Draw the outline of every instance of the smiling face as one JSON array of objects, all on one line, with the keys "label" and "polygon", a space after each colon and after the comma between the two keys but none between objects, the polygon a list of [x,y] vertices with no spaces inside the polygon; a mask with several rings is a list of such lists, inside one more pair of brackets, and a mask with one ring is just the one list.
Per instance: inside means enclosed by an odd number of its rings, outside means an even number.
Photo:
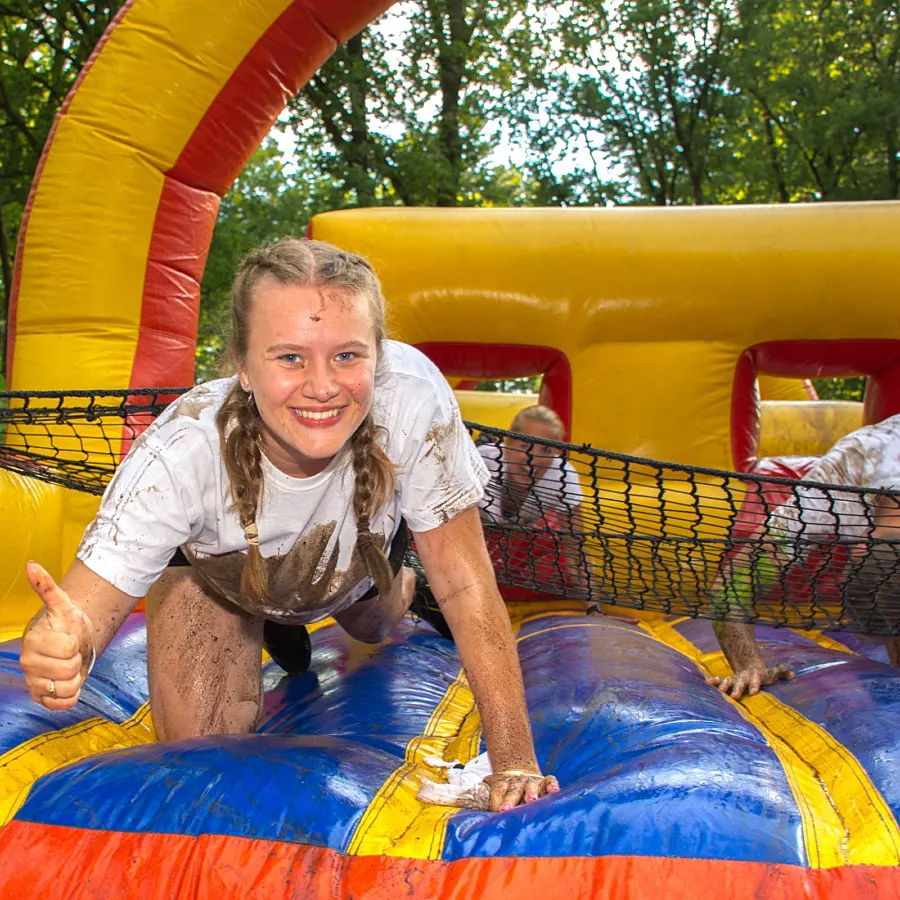
[{"label": "smiling face", "polygon": [[322,471],[352,436],[371,408],[378,348],[374,318],[368,298],[345,290],[281,283],[268,275],[259,281],[253,291],[246,356],[238,370],[243,388],[251,390],[260,417],[266,457],[281,471],[293,477],[309,477]]}]

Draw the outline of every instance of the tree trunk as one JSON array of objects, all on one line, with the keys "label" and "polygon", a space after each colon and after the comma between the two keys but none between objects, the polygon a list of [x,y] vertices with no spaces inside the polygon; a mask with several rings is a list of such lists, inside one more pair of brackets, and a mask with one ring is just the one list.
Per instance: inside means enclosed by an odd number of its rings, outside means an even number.
[{"label": "tree trunk", "polygon": [[[13,275],[13,264],[9,248],[6,230],[6,225],[3,215],[3,204],[0,202],[0,265],[2,265],[3,286],[4,288],[2,300],[2,319],[0,319],[0,346],[5,347],[5,342],[10,302],[11,298]],[[4,369],[5,352],[0,359],[0,369]]]},{"label": "tree trunk", "polygon": [[349,59],[350,77],[348,81],[349,99],[348,109],[349,141],[346,147],[346,158],[349,165],[350,175],[348,187],[355,189],[359,205],[365,207],[375,205],[375,186],[373,181],[370,157],[370,139],[366,114],[367,89],[366,64],[361,32],[348,39],[346,47]]},{"label": "tree trunk", "polygon": [[[438,137],[440,152],[446,163],[445,171],[437,192],[436,202],[438,206],[457,206],[460,191],[463,156],[462,138],[460,132],[460,96],[464,78],[466,57],[472,29],[465,21],[465,0],[444,0],[443,6],[446,12],[450,41],[441,41],[442,28],[435,27],[435,36],[439,43],[438,61],[441,92],[441,110]],[[441,21],[441,12],[434,8],[435,0],[430,0],[432,7],[432,20],[435,24]]]},{"label": "tree trunk", "polygon": [[789,203],[789,196],[786,185],[782,166],[778,157],[778,151],[775,138],[772,120],[766,114],[763,117],[768,153],[777,191],[780,203]]},{"label": "tree trunk", "polygon": [[888,187],[888,199],[897,199],[900,186],[898,168],[898,146],[895,132],[892,128],[886,131],[886,156]]}]

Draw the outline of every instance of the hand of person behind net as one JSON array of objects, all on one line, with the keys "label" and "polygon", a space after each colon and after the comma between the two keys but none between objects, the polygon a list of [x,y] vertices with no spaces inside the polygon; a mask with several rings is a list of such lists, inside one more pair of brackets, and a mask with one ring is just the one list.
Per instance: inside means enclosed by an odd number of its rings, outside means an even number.
[{"label": "hand of person behind net", "polygon": [[42,566],[30,561],[25,569],[30,583],[42,600],[43,608],[30,622],[23,637],[20,661],[31,698],[51,710],[66,710],[75,705],[87,676],[93,649],[93,625],[87,615],[78,608]]},{"label": "hand of person behind net", "polygon": [[718,688],[720,692],[727,694],[733,699],[740,699],[746,691],[749,697],[757,694],[762,688],[781,681],[793,679],[796,675],[785,663],[769,667],[764,665],[756,666],[749,666],[740,670],[733,675],[725,677],[712,677],[707,679],[707,684]]}]

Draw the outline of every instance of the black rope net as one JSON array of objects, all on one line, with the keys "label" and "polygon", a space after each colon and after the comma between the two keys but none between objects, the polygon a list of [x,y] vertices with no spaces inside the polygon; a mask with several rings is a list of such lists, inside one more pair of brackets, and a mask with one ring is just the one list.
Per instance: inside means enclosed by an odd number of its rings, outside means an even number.
[{"label": "black rope net", "polygon": [[833,628],[877,635],[900,635],[900,542],[884,536],[874,513],[879,504],[888,511],[900,505],[899,491],[880,491],[673,464],[552,441],[469,423],[492,474],[482,512],[485,534],[498,580],[503,585],[648,611],[801,628]]},{"label": "black rope net", "polygon": [[0,432],[4,436],[0,447],[0,468],[43,481],[98,495],[103,493],[119,462],[136,439],[169,404],[187,389],[141,389],[137,390],[9,392],[0,393]]},{"label": "black rope net", "polygon": [[[509,596],[517,591],[567,597],[649,611],[803,628],[834,628],[876,635],[900,635],[900,543],[882,536],[874,511],[900,504],[900,493],[730,472],[654,461],[467,423],[492,474],[481,509],[485,535],[498,580]],[[130,391],[0,393],[0,468],[77,490],[101,495],[123,455],[149,424],[183,389],[137,389]]]}]

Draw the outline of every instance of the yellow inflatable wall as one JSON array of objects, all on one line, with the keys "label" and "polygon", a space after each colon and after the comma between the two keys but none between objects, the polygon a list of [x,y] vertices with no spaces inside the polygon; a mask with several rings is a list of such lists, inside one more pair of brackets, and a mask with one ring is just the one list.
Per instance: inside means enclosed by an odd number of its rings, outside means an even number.
[{"label": "yellow inflatable wall", "polygon": [[[384,280],[394,332],[410,343],[450,342],[467,345],[538,345],[559,349],[570,363],[572,385],[572,439],[615,451],[724,470],[735,466],[732,443],[733,392],[739,358],[755,345],[826,342],[838,348],[848,342],[900,340],[895,287],[900,279],[900,203],[654,209],[357,210],[323,214],[312,219],[311,235],[370,256]],[[801,379],[825,372],[827,366],[812,353],[809,365],[796,378],[799,399]],[[858,375],[855,356],[840,371]],[[793,374],[783,370],[758,373],[784,377]]]},{"label": "yellow inflatable wall", "polygon": [[[862,422],[859,407],[792,405],[806,394],[801,380],[819,374],[871,374],[875,389],[865,417],[877,419],[892,411],[898,394],[894,360],[900,357],[900,327],[895,298],[900,273],[900,203],[871,204],[671,209],[356,210],[319,215],[311,222],[311,235],[368,255],[383,278],[394,335],[415,345],[456,348],[445,369],[456,377],[509,377],[538,374],[552,361],[556,405],[567,406],[573,441],[640,456],[722,469],[735,468],[735,431],[747,430],[742,453],[757,455],[760,421],[767,452],[823,451],[831,439]],[[18,558],[38,557],[57,575],[63,573],[97,499],[7,476],[0,490],[4,542]],[[35,608],[20,565],[0,569],[0,636],[20,630]],[[534,397],[496,398],[472,392],[460,394],[465,416],[503,427]],[[657,501],[648,495],[644,515],[634,520],[650,533],[661,527]],[[761,417],[755,383],[759,375],[783,379],[760,385],[770,399]],[[525,354],[515,372],[501,364],[520,351]],[[679,503],[679,485],[672,485],[666,502]],[[16,359],[20,379],[29,368],[25,356]],[[798,347],[795,363],[781,350]],[[60,372],[52,386],[69,387]],[[476,358],[478,372],[460,364]],[[86,386],[84,371],[72,387]]]}]

